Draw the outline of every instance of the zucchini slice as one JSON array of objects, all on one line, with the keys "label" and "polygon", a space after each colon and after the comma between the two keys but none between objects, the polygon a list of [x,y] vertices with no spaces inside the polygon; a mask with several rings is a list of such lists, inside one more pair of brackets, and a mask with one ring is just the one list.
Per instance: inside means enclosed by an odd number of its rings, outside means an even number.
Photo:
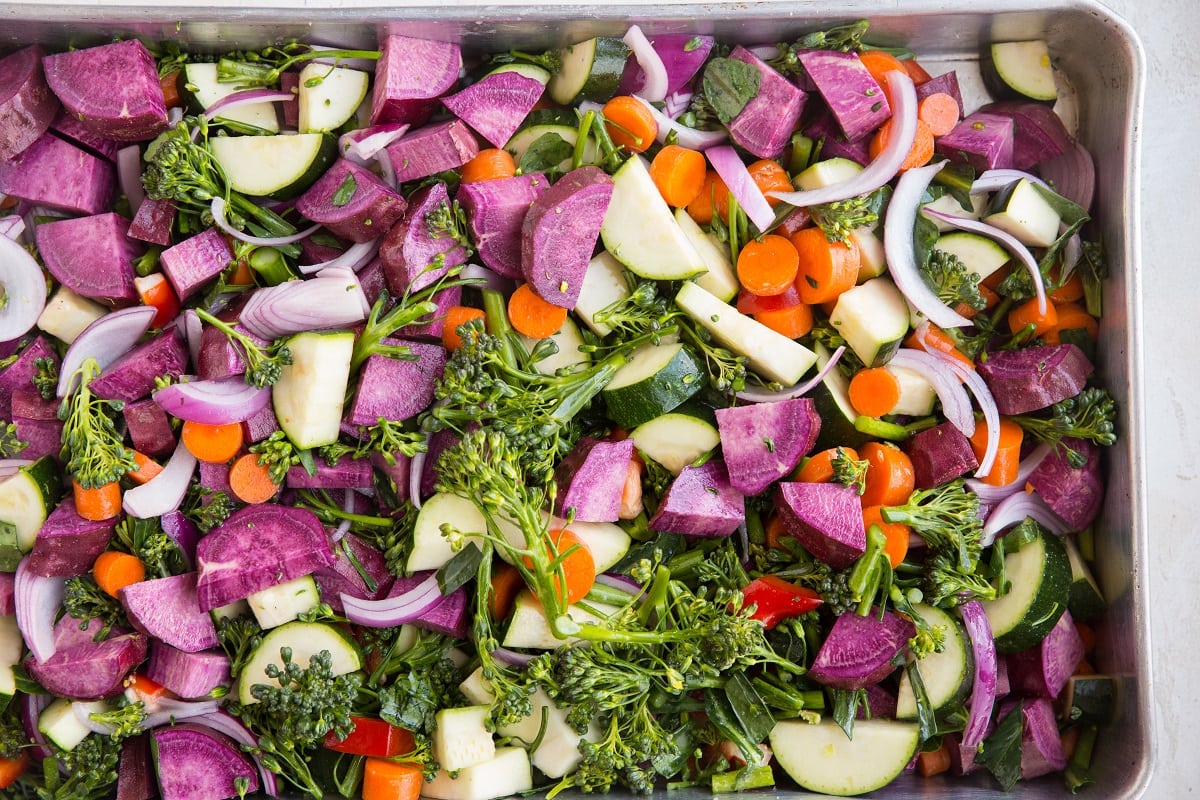
[{"label": "zucchini slice", "polygon": [[994,197],[983,221],[1008,232],[1024,244],[1037,247],[1046,247],[1053,244],[1058,235],[1061,217],[1029,180],[1022,178],[999,192]]},{"label": "zucchini slice", "polygon": [[[557,137],[574,149],[578,138],[578,129],[572,125],[552,122],[530,125],[517,131],[505,145],[504,149],[512,155],[515,162],[519,165],[525,154],[534,143],[546,136]],[[584,146],[583,163],[593,163],[596,158],[597,147],[594,139],[589,137]],[[570,170],[573,161],[569,156],[555,166],[560,173]]]},{"label": "zucchini slice", "polygon": [[880,366],[890,360],[909,329],[909,310],[904,297],[889,278],[882,277],[869,280],[840,294],[829,321],[846,341],[848,347],[869,367]]},{"label": "zucchini slice", "polygon": [[985,49],[980,66],[985,85],[993,96],[1003,99],[1025,99],[1051,104],[1057,100],[1057,91],[1048,45],[1043,39],[1026,41],[995,43]]},{"label": "zucchini slice", "polygon": [[281,428],[297,448],[311,448],[333,443],[338,439],[354,343],[354,333],[347,331],[305,332],[293,336],[287,341],[293,359],[291,364],[282,368],[280,377],[272,389],[273,408]]},{"label": "zucchini slice", "polygon": [[62,494],[62,485],[57,466],[50,456],[43,456],[33,463],[20,468],[16,473],[0,482],[0,569],[14,572],[23,554],[32,549],[38,533],[52,510],[57,506]]},{"label": "zucchini slice", "polygon": [[281,652],[282,648],[291,648],[291,661],[306,669],[309,665],[311,657],[323,651],[329,651],[331,658],[331,671],[334,676],[352,673],[362,668],[362,658],[358,647],[337,628],[323,623],[294,621],[287,623],[270,631],[264,635],[258,648],[253,651],[246,663],[239,679],[239,701],[244,705],[260,702],[252,693],[253,686],[261,684],[279,686],[278,682],[268,677],[267,668],[271,663],[282,669],[283,663]]},{"label": "zucchini slice", "polygon": [[718,430],[712,423],[686,410],[681,410],[660,416],[635,428],[630,435],[637,449],[676,475],[685,467],[712,451],[720,442]]},{"label": "zucchini slice", "polygon": [[[197,63],[186,63],[183,69],[184,91],[192,110],[197,112],[206,110],[219,100],[241,90],[237,83],[223,82],[218,81],[218,65],[214,63]],[[237,106],[218,115],[217,120],[230,122],[268,133],[277,133],[280,127],[275,104],[270,102],[261,102]]]},{"label": "zucchini slice", "polygon": [[300,72],[298,88],[298,127],[301,133],[317,133],[335,131],[352,118],[367,95],[369,84],[369,73],[354,69],[310,63]]},{"label": "zucchini slice", "polygon": [[[915,604],[914,609],[930,626],[942,628],[945,634],[944,649],[940,652],[931,653],[916,663],[933,709],[937,710],[964,696],[971,685],[973,678],[973,655],[960,622],[943,610],[923,604]],[[916,719],[918,714],[916,700],[907,671],[902,671],[897,698],[896,718],[906,720]]]},{"label": "zucchini slice", "polygon": [[676,342],[659,344],[649,343],[638,348],[623,367],[619,369],[602,392],[610,417],[621,427],[631,429],[673,410],[702,389],[706,381],[706,372],[703,366],[683,344]]},{"label": "zucchini slice", "polygon": [[958,258],[968,270],[979,276],[981,281],[1008,263],[1010,259],[1009,252],[996,242],[986,237],[971,232],[959,231],[941,235],[934,246],[934,249],[950,254]]},{"label": "zucchini slice", "polygon": [[557,52],[562,64],[558,71],[548,80],[547,89],[551,99],[562,105],[572,105],[583,100],[602,103],[612,98],[617,92],[630,50],[621,39],[613,37],[598,37],[563,48]]},{"label": "zucchini slice", "polygon": [[847,796],[862,794],[885,786],[902,773],[916,751],[919,737],[919,725],[886,720],[859,720],[854,725],[854,739],[848,739],[842,729],[829,718],[818,724],[790,720],[778,722],[768,736],[771,748],[779,764],[790,777],[803,788],[828,795]]},{"label": "zucchini slice", "polygon": [[1067,607],[1071,578],[1069,559],[1062,541],[1058,536],[1042,534],[1015,552],[1005,554],[1006,575],[1012,586],[1008,594],[983,603],[995,640],[999,653],[1012,653],[1037,645],[1055,625]]},{"label": "zucchini slice", "polygon": [[232,189],[246,195],[285,199],[296,197],[312,185],[327,169],[337,157],[336,139],[323,133],[304,133],[295,135],[255,136],[219,136],[211,138],[209,142],[213,156],[221,167]]}]

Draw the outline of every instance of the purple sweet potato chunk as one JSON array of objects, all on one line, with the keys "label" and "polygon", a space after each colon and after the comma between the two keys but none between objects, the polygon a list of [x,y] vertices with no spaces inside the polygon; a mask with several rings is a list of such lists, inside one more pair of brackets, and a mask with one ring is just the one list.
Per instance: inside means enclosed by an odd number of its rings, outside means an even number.
[{"label": "purple sweet potato chunk", "polygon": [[357,272],[358,281],[369,304],[373,307],[387,287],[386,278],[382,261],[376,256],[365,266]]},{"label": "purple sweet potato chunk", "polygon": [[454,445],[460,440],[459,435],[451,430],[447,429],[434,433],[430,438],[426,455],[426,460],[422,471],[419,489],[422,497],[427,497],[433,493],[437,477],[436,466],[438,458],[445,450]]},{"label": "purple sweet potato chunk", "polygon": [[190,570],[194,564],[197,545],[201,537],[201,533],[195,524],[179,510],[168,512],[160,517],[159,522],[163,530],[182,552],[186,567]]},{"label": "purple sweet potato chunk", "polygon": [[448,170],[459,168],[476,155],[479,149],[475,136],[462,120],[454,119],[431,124],[411,131],[386,147],[386,152],[396,174],[397,180],[403,182],[417,180]]},{"label": "purple sweet potato chunk", "polygon": [[9,159],[19,154],[45,133],[59,108],[59,102],[47,85],[41,63],[43,52],[39,46],[33,45],[8,55],[0,61],[0,161]]},{"label": "purple sweet potato chunk", "polygon": [[820,429],[820,417],[812,400],[807,397],[775,402],[718,409],[716,415],[724,459],[734,488],[746,495],[757,495],[775,481],[790,473],[815,443]]},{"label": "purple sweet potato chunk", "polygon": [[1084,655],[1084,645],[1069,611],[1064,611],[1055,626],[1039,644],[1020,652],[1007,656],[1011,685],[1024,695],[1057,699]]},{"label": "purple sweet potato chunk", "polygon": [[262,441],[280,429],[271,404],[267,404],[263,409],[243,423],[247,441],[251,443]]},{"label": "purple sweet potato chunk", "polygon": [[1001,414],[1010,415],[1022,414],[1046,408],[1060,401],[1077,395],[1084,387],[1094,368],[1083,351],[1074,344],[1066,343],[993,352],[977,368],[991,392]]},{"label": "purple sweet potato chunk", "polygon": [[116,520],[96,521],[85,520],[77,514],[73,498],[69,493],[50,514],[39,531],[29,558],[28,567],[34,574],[49,577],[68,577],[80,575],[89,571],[97,556],[105,550],[114,532]]},{"label": "purple sweet potato chunk", "polygon": [[[324,175],[296,200],[296,211],[308,219],[323,224],[330,233],[358,243],[366,242],[381,236],[403,215],[406,205],[402,196],[367,169],[347,159],[339,159]],[[347,188],[352,181],[354,189]]]},{"label": "purple sweet potato chunk", "polygon": [[[244,374],[247,369],[240,345],[235,345],[225,333],[215,326],[205,325],[202,330],[199,359],[196,366],[198,377],[206,381]],[[233,329],[245,336],[261,347],[266,348],[272,343],[258,336],[238,323],[233,323]],[[223,319],[224,322],[232,323],[230,319]]]},{"label": "purple sweet potato chunk", "polygon": [[399,497],[407,496],[411,463],[411,458],[396,450],[392,455],[393,461],[389,462],[382,453],[374,453],[371,457],[371,462],[374,467],[388,477],[395,486],[395,491]]},{"label": "purple sweet potato chunk", "polygon": [[878,683],[897,668],[892,661],[915,633],[915,628],[909,620],[891,612],[885,612],[881,621],[877,612],[873,610],[865,617],[851,611],[841,614],[834,623],[816,656],[808,673],[809,677],[821,684],[844,689],[858,689]]},{"label": "purple sweet potato chunk", "polygon": [[[714,37],[706,35],[680,34],[661,34],[648,36],[651,46],[663,61],[668,76],[667,93],[671,94],[685,87],[705,64],[715,43]],[[639,94],[644,85],[645,73],[636,57],[629,57],[626,62],[618,89],[618,94]]]},{"label": "purple sweet potato chunk", "polygon": [[[416,192],[410,197],[406,215],[389,230],[380,245],[379,256],[382,261],[389,290],[395,297],[431,285],[444,276],[449,268],[463,264],[467,259],[466,250],[449,236],[433,237],[430,232],[429,215],[448,205],[450,201],[444,184],[440,182]],[[441,266],[431,269],[440,256]]]},{"label": "purple sweet potato chunk", "polygon": [[313,577],[320,589],[322,600],[328,603],[337,614],[345,610],[339,595],[344,594],[366,600],[376,600],[386,595],[394,579],[387,567],[385,559],[378,549],[364,542],[357,535],[347,534],[334,548],[335,560],[332,564],[313,573]]},{"label": "purple sweet potato chunk", "polygon": [[731,139],[739,146],[760,158],[774,158],[780,155],[795,129],[806,102],[807,95],[760,59],[739,45],[730,54],[730,58],[755,66],[760,72],[760,86],[757,94],[728,125]]},{"label": "purple sweet potato chunk", "polygon": [[1043,698],[1024,701],[1021,707],[1023,717],[1021,755],[1021,778],[1027,780],[1047,774],[1061,772],[1066,768],[1067,760],[1059,733],[1055,712],[1050,700]]},{"label": "purple sweet potato chunk", "polygon": [[142,246],[127,236],[129,221],[112,212],[93,216],[65,219],[38,225],[36,233],[36,242],[47,269],[55,279],[81,296],[107,302],[137,301],[138,296],[134,283],[135,273],[132,261],[142,253]]},{"label": "purple sweet potato chunk", "polygon": [[397,122],[420,124],[426,121],[436,107],[437,98],[453,88],[462,65],[461,51],[457,44],[421,39],[398,35],[389,35],[381,45],[382,54],[377,66],[372,99],[371,123]]},{"label": "purple sweet potato chunk", "polygon": [[1075,469],[1067,459],[1067,454],[1060,450],[1052,451],[1030,474],[1028,482],[1056,515],[1069,525],[1070,530],[1077,531],[1085,529],[1098,515],[1104,499],[1104,484],[1100,469],[1100,452],[1097,446],[1087,441],[1068,437],[1062,440],[1063,446],[1081,454],[1085,460],[1084,467]]},{"label": "purple sweet potato chunk", "polygon": [[234,253],[218,228],[210,228],[163,251],[160,256],[161,267],[181,301],[185,301],[202,288],[204,284],[219,274],[234,259]]},{"label": "purple sweet potato chunk", "polygon": [[57,413],[61,404],[59,399],[55,398],[50,400],[43,398],[40,391],[32,389],[18,389],[12,393],[12,417],[43,421],[58,419]]},{"label": "purple sweet potato chunk", "polygon": [[244,794],[253,795],[259,788],[259,777],[255,765],[239,745],[227,736],[210,728],[195,724],[185,723],[172,726],[161,726],[151,731],[152,743],[162,800],[224,800],[244,795],[237,785],[244,782]]},{"label": "purple sweet potato chunk", "polygon": [[541,97],[545,89],[545,84],[514,71],[490,73],[476,83],[442,100],[445,107],[462,120],[492,145],[499,148],[506,144]]},{"label": "purple sweet potato chunk", "polygon": [[29,419],[17,416],[12,420],[16,426],[16,435],[19,440],[25,442],[27,446],[21,451],[20,456],[25,459],[33,460],[48,455],[60,461],[61,445],[61,437],[64,426],[64,422],[57,420],[45,420]]},{"label": "purple sweet potato chunk", "polygon": [[190,572],[179,575],[142,581],[125,587],[118,594],[132,625],[146,635],[185,652],[197,652],[218,646],[219,642],[211,615],[199,608],[196,590],[198,573]]},{"label": "purple sweet potato chunk", "polygon": [[112,163],[47,132],[16,156],[0,162],[0,192],[27,202],[77,214],[98,214],[110,208],[114,196],[116,172]]},{"label": "purple sweet potato chunk", "polygon": [[[200,487],[210,493],[225,493],[228,497],[232,491],[229,479],[230,465],[227,463],[200,461],[198,465],[198,480]],[[211,500],[210,496],[202,500],[202,505],[207,506]]]},{"label": "purple sweet potato chunk", "polygon": [[871,160],[869,149],[870,135],[852,142],[846,139],[836,119],[829,113],[824,111],[812,121],[805,124],[804,131],[805,135],[815,140],[818,139],[822,141],[820,154],[823,159],[836,157],[847,158],[865,167]]},{"label": "purple sweet potato chunk", "polygon": [[865,552],[866,536],[858,494],[854,488],[834,483],[823,484],[817,483],[781,482],[775,496],[775,507],[784,525],[784,532],[796,538],[811,555],[837,569],[845,569]]},{"label": "purple sweet potato chunk", "polygon": [[1011,118],[1013,123],[1013,166],[1018,169],[1027,170],[1042,162],[1062,155],[1074,143],[1060,116],[1050,106],[1030,101],[1003,101],[985,105],[981,111]]},{"label": "purple sweet potato chunk", "polygon": [[[952,733],[943,738],[950,756],[950,770],[952,775],[961,776],[970,774],[982,768],[977,759],[979,747],[967,747],[962,744],[962,735],[958,733]],[[995,727],[994,723],[989,721],[986,731],[986,735],[990,736]]]},{"label": "purple sweet potato chunk", "polygon": [[713,457],[699,467],[685,466],[672,482],[649,523],[651,530],[672,532],[690,536],[707,537],[729,536],[745,518],[744,495],[731,485],[725,463],[718,457]]},{"label": "purple sweet potato chunk", "polygon": [[131,238],[165,247],[171,245],[171,235],[177,211],[175,204],[172,200],[157,200],[147,197],[141,203],[130,225],[128,234]]},{"label": "purple sweet potato chunk", "polygon": [[197,549],[199,575],[197,589],[200,609],[206,612],[272,586],[310,574],[315,570],[333,563],[333,554],[328,535],[315,514],[304,509],[271,504],[261,504],[240,509],[202,539]]},{"label": "purple sweet potato chunk", "polygon": [[44,337],[39,336],[30,341],[13,362],[0,371],[0,419],[11,419],[13,394],[18,390],[23,390],[32,386],[32,380],[38,371],[36,363],[38,359],[49,358],[57,369],[60,362],[57,352],[50,346]]},{"label": "purple sweet potato chunk", "polygon": [[14,615],[16,610],[15,597],[15,573],[7,572],[0,572],[0,616],[9,616]]},{"label": "purple sweet potato chunk", "polygon": [[565,518],[569,512],[574,514],[574,518],[581,521],[615,522],[619,517],[621,493],[625,483],[633,453],[633,440],[610,441],[584,437],[556,468],[555,475],[558,491],[555,503],[555,514]]},{"label": "purple sweet potato chunk", "polygon": [[859,706],[855,719],[894,719],[896,715],[897,699],[894,693],[876,683],[865,687],[867,703]]},{"label": "purple sweet potato chunk", "polygon": [[936,140],[936,152],[947,157],[950,161],[965,163],[980,172],[990,169],[1005,169],[1013,167],[1013,128],[1011,118],[977,111],[965,118],[948,133]]},{"label": "purple sweet potato chunk", "polygon": [[87,641],[65,650],[60,650],[42,664],[31,657],[24,664],[32,677],[53,694],[78,700],[92,700],[114,697],[122,692],[124,678],[146,658],[147,639],[138,632],[108,638],[101,642]]},{"label": "purple sweet potato chunk", "polygon": [[159,794],[155,783],[149,736],[145,733],[125,739],[122,743],[116,791],[116,800],[150,800]]},{"label": "purple sweet potato chunk", "polygon": [[[428,323],[409,325],[398,330],[397,335],[404,338],[428,338],[440,342],[445,328],[445,316],[450,306],[462,304],[462,286],[452,286],[436,292],[431,299],[436,308]],[[360,283],[362,280],[362,273],[360,273]]]},{"label": "purple sweet potato chunk", "polygon": [[207,696],[214,688],[231,685],[229,657],[220,649],[197,652],[186,652],[159,641],[152,641],[150,648],[147,676],[184,699],[202,698]]},{"label": "purple sweet potato chunk", "polygon": [[960,117],[965,115],[965,108],[956,72],[952,70],[932,78],[928,81],[915,87],[918,101],[930,95],[937,93],[944,93],[954,98],[958,106]]},{"label": "purple sweet potato chunk", "polygon": [[914,434],[904,447],[912,462],[916,488],[929,489],[960,477],[977,468],[979,464],[968,438],[950,422],[944,422],[934,427]]},{"label": "purple sweet potato chunk", "polygon": [[103,398],[131,402],[147,396],[155,389],[155,378],[166,375],[177,377],[187,370],[189,356],[182,332],[176,327],[164,331],[148,341],[138,346],[105,368],[100,376],[92,382],[91,387],[94,393]]},{"label": "purple sweet potato chunk", "polygon": [[135,449],[148,456],[156,458],[169,455],[174,450],[175,440],[168,416],[164,410],[150,398],[125,404],[123,414],[128,432]]},{"label": "purple sweet potato chunk", "polygon": [[316,474],[311,476],[303,466],[297,465],[290,468],[286,477],[286,486],[295,489],[355,489],[370,488],[372,484],[373,472],[369,459],[356,459],[348,454],[340,457],[332,467],[322,459],[316,459]]},{"label": "purple sweet potato chunk", "polygon": [[798,59],[839,125],[847,140],[854,141],[862,138],[876,129],[891,116],[891,110],[882,89],[854,52],[846,53],[829,50],[808,50],[797,52]]},{"label": "purple sweet potato chunk", "polygon": [[[460,588],[445,596],[434,606],[413,622],[415,626],[461,639],[466,638],[469,620],[466,611],[467,596],[465,588]],[[396,597],[414,588],[433,573],[423,570],[408,577],[401,577],[396,579],[387,595],[388,598]]]},{"label": "purple sweet potato chunk", "polygon": [[539,196],[550,188],[550,182],[540,172],[487,181],[461,184],[455,197],[465,213],[480,260],[498,274],[510,278],[521,278],[521,236],[522,224],[531,205]]},{"label": "purple sweet potato chunk", "polygon": [[111,162],[116,162],[118,152],[123,143],[109,137],[99,134],[87,127],[85,123],[67,109],[63,107],[51,123],[50,128],[59,135],[89,151]]},{"label": "purple sweet potato chunk", "polygon": [[[122,142],[138,142],[152,138],[167,128],[167,111],[154,57],[138,39],[128,39],[120,42],[45,56],[43,63],[47,82],[64,106],[86,126],[97,133]],[[120,76],[120,80],[113,81],[111,76]]]},{"label": "purple sweet potato chunk", "polygon": [[410,418],[426,408],[432,400],[435,383],[442,373],[446,362],[446,350],[439,345],[395,339],[386,339],[388,345],[406,345],[417,357],[416,361],[401,360],[378,354],[368,357],[360,374],[359,386],[346,420],[352,425],[376,425],[380,417],[393,421],[402,421]]},{"label": "purple sweet potato chunk", "polygon": [[[282,103],[282,125],[287,129],[294,130],[298,128],[299,105],[297,101]],[[299,79],[299,72],[294,68],[280,73],[280,90],[298,97]]]},{"label": "purple sweet potato chunk", "polygon": [[588,264],[592,256],[613,191],[612,179],[597,167],[589,166],[570,171],[534,200],[523,221],[521,235],[521,261],[522,273],[534,292],[545,301],[564,308],[574,308]]},{"label": "purple sweet potato chunk", "polygon": [[301,252],[297,262],[306,266],[320,264],[334,259],[343,254],[350,245],[346,240],[335,237],[329,237],[317,235],[304,238],[300,241]]},{"label": "purple sweet potato chunk", "polygon": [[[98,617],[82,620],[64,614],[55,625],[53,629],[53,643],[56,651],[62,651],[69,650],[75,647],[93,642],[104,628],[106,623]],[[131,632],[123,629],[113,631],[117,635]]]}]

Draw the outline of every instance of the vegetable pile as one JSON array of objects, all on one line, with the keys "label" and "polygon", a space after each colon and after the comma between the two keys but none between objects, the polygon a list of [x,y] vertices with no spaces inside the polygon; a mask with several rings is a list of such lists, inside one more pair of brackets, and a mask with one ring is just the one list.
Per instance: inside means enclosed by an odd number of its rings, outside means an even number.
[{"label": "vegetable pile", "polygon": [[931,77],[909,51],[870,46],[862,22],[752,49],[693,35],[600,37],[543,53],[468,54],[454,44],[389,35],[374,52],[294,44],[216,55],[129,40],[50,55],[33,45],[0,59],[0,703],[0,787],[21,797],[194,800],[245,795],[480,800],[526,792],[789,787],[846,796],[882,788],[910,768],[923,776],[988,770],[1001,787],[1059,772],[1071,792],[1088,783],[1092,745],[1112,710],[1114,681],[1092,669],[1093,620],[1106,604],[1088,568],[1116,408],[1093,368],[1104,264],[1088,217],[1095,179],[1091,158],[1055,113],[1052,56],[1040,41],[990,45],[980,63],[996,102],[965,108],[955,71]]}]

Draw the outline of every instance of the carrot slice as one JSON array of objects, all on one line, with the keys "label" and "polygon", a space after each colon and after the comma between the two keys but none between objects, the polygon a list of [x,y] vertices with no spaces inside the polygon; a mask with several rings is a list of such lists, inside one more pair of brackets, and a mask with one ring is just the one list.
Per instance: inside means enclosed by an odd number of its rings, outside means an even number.
[{"label": "carrot slice", "polygon": [[226,463],[236,454],[243,444],[243,430],[240,423],[220,424],[206,424],[189,421],[184,421],[181,431],[181,438],[185,446],[198,460],[213,463]]},{"label": "carrot slice", "polygon": [[957,101],[949,94],[942,92],[935,92],[921,99],[918,103],[918,119],[925,122],[933,136],[942,136],[950,133],[959,121],[959,109]]},{"label": "carrot slice", "polygon": [[460,182],[465,183],[475,183],[506,178],[515,176],[516,166],[512,155],[506,150],[499,148],[487,148],[480,151],[460,168]]},{"label": "carrot slice", "polygon": [[770,296],[783,294],[791,287],[796,278],[799,265],[799,256],[796,249],[786,237],[769,234],[746,244],[740,252],[737,263],[737,272],[740,283],[745,290],[755,295]]},{"label": "carrot slice", "polygon": [[657,121],[644,104],[630,95],[621,95],[611,99],[604,105],[602,113],[606,121],[606,128],[614,144],[636,153],[644,152],[653,144],[658,131]]},{"label": "carrot slice", "polygon": [[442,339],[444,347],[451,352],[462,346],[463,342],[458,333],[458,328],[465,323],[475,319],[482,319],[485,315],[482,310],[466,306],[456,305],[448,308],[443,323]]},{"label": "carrot slice", "polygon": [[908,455],[893,445],[876,442],[868,442],[859,448],[860,458],[868,461],[864,491],[860,499],[864,507],[874,505],[892,506],[905,504],[915,487],[915,474],[912,462]]},{"label": "carrot slice", "polygon": [[706,175],[706,160],[702,153],[676,145],[667,145],[656,154],[649,167],[649,173],[660,193],[669,206],[676,208],[686,207],[698,197],[704,184]]},{"label": "carrot slice", "polygon": [[895,568],[903,561],[908,549],[911,531],[910,527],[904,524],[886,522],[882,516],[882,506],[876,505],[871,505],[863,508],[862,514],[865,529],[869,529],[871,525],[876,525],[883,531],[885,538],[884,552],[888,555],[891,566]]},{"label": "carrot slice", "polygon": [[162,472],[163,468],[158,462],[139,452],[133,450],[133,457],[137,468],[128,472],[125,475],[136,484],[143,485],[151,480]]},{"label": "carrot slice", "polygon": [[269,467],[259,463],[259,455],[254,453],[247,453],[237,458],[230,469],[229,474],[230,488],[239,499],[248,504],[256,504],[263,503],[273,498],[279,490],[279,485],[272,480]]},{"label": "carrot slice", "polygon": [[1031,299],[1017,306],[1010,311],[1007,318],[1009,328],[1012,333],[1017,333],[1033,325],[1033,336],[1039,336],[1054,328],[1057,323],[1057,310],[1053,302],[1047,301],[1045,312],[1039,311],[1037,298]]},{"label": "carrot slice", "polygon": [[122,588],[145,580],[145,567],[137,557],[127,553],[109,550],[102,553],[97,557],[93,565],[93,577],[100,588],[115,599]]},{"label": "carrot slice", "polygon": [[[1016,480],[1018,475],[1023,437],[1023,429],[1017,424],[1006,417],[999,417],[998,448],[993,465],[988,475],[980,480],[988,484],[1000,486],[1011,483]],[[982,459],[985,452],[989,433],[989,429],[985,422],[978,423],[970,439],[970,444],[977,459]]]},{"label": "carrot slice", "polygon": [[365,760],[361,790],[362,800],[418,800],[424,783],[422,769],[418,764],[404,763],[372,757]]},{"label": "carrot slice", "polygon": [[761,310],[753,315],[754,319],[769,328],[790,339],[798,339],[808,334],[814,326],[814,318],[811,306],[801,303],[778,309]]},{"label": "carrot slice", "polygon": [[859,414],[871,417],[881,417],[890,413],[900,400],[900,384],[894,374],[886,367],[862,368],[852,378],[849,385],[849,395],[850,403]]},{"label": "carrot slice", "polygon": [[76,507],[76,513],[81,517],[90,521],[102,521],[115,518],[121,513],[122,501],[122,493],[119,483],[112,482],[89,488],[85,488],[77,481],[73,481],[73,495]]},{"label": "carrot slice", "polygon": [[830,302],[856,284],[861,263],[861,254],[855,243],[830,242],[819,228],[811,227],[800,230],[790,238],[799,258],[796,285],[802,302],[812,305]]},{"label": "carrot slice", "polygon": [[[757,188],[765,194],[772,191],[783,192],[789,192],[795,190],[788,172],[777,162],[769,159],[761,159],[750,164],[747,168]],[[773,207],[783,202],[777,198],[767,196],[768,204]]]},{"label": "carrot slice", "polygon": [[509,297],[508,312],[511,323],[518,332],[535,339],[542,339],[551,336],[561,328],[567,317],[567,309],[552,304],[538,296],[528,284],[523,284]]}]

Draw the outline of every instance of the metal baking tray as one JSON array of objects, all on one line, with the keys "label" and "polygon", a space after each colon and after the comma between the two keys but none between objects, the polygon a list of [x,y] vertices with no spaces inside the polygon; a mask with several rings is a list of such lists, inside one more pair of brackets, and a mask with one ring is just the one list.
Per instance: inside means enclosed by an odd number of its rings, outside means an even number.
[{"label": "metal baking tray", "polygon": [[[784,2],[671,2],[600,4],[494,2],[386,3],[369,0],[211,0],[203,6],[168,0],[97,0],[76,3],[0,2],[0,53],[37,41],[49,47],[82,46],[134,35],[149,43],[175,39],[186,47],[219,51],[298,39],[330,45],[374,47],[383,32],[459,41],[468,53],[518,47],[528,50],[565,44],[599,34],[620,34],[633,21],[649,32],[697,32],[747,44],[786,41],[811,30],[863,18],[871,20],[870,41],[909,46],[934,74],[956,67],[969,105],[983,97],[978,79],[977,54],[981,43],[1045,37],[1066,84],[1060,109],[1098,165],[1095,213],[1110,270],[1100,331],[1098,373],[1119,401],[1119,442],[1107,451],[1105,505],[1096,529],[1097,578],[1111,606],[1098,628],[1097,670],[1119,676],[1121,689],[1116,717],[1101,733],[1094,761],[1096,782],[1080,796],[1096,798],[1135,798],[1146,792],[1155,758],[1148,609],[1148,558],[1143,410],[1139,177],[1139,148],[1145,60],[1133,29],[1103,6],[1090,0],[989,0],[851,0],[842,3]],[[1056,776],[1023,783],[1006,796],[986,774],[965,779],[904,777],[874,795],[890,799],[1015,797],[1030,800],[1069,796]],[[672,792],[670,797],[693,800],[709,793]],[[754,792],[781,797],[812,796],[802,792]]]}]

